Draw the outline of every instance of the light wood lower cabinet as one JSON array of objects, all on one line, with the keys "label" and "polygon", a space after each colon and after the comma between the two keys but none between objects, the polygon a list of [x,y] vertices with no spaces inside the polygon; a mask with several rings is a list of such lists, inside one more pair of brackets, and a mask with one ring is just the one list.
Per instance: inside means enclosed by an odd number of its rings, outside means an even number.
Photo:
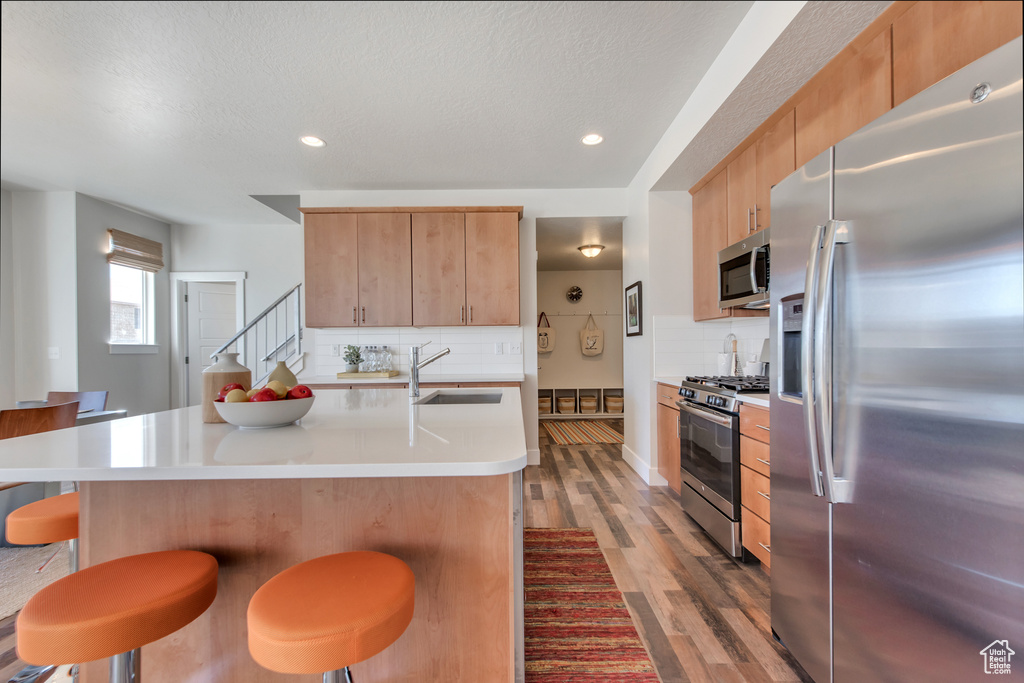
[{"label": "light wood lower cabinet", "polygon": [[770,413],[766,408],[742,404],[740,410],[741,458],[740,478],[742,510],[741,515],[741,534],[743,546],[761,561],[766,570],[771,565],[770,518]]},{"label": "light wood lower cabinet", "polygon": [[666,479],[670,488],[677,493],[681,492],[681,483],[680,440],[678,430],[679,408],[674,404],[678,397],[678,387],[659,383],[656,388],[657,394],[656,406],[657,414],[658,473]]}]

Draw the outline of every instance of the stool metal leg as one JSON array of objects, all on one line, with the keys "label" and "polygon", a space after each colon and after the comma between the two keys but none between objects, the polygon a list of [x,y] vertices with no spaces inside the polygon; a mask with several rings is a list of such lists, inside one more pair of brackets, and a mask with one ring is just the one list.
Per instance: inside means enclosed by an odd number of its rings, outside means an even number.
[{"label": "stool metal leg", "polygon": [[109,679],[110,683],[140,683],[141,679],[141,649],[136,649],[131,651],[114,656],[110,660],[110,672]]},{"label": "stool metal leg", "polygon": [[28,665],[8,680],[8,683],[35,683],[47,680],[56,667],[52,665],[37,666],[35,665]]},{"label": "stool metal leg", "polygon": [[351,673],[348,667],[345,668],[323,673],[323,683],[354,683]]}]

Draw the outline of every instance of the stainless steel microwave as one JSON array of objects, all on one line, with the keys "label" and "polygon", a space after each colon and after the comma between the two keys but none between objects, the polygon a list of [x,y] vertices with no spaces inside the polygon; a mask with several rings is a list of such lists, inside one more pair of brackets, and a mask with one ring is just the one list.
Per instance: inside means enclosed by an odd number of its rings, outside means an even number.
[{"label": "stainless steel microwave", "polygon": [[718,252],[719,274],[719,308],[737,307],[757,309],[765,309],[769,307],[769,290],[770,268],[769,228],[766,228]]}]

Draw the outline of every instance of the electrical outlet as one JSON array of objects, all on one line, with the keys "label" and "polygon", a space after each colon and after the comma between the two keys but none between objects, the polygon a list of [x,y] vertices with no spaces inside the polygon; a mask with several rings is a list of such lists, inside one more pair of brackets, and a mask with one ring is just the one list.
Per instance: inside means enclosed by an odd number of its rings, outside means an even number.
[{"label": "electrical outlet", "polygon": [[495,342],[494,345],[494,351],[495,355],[502,355],[503,353],[503,344],[500,342]]},{"label": "electrical outlet", "polygon": [[510,354],[515,355],[521,355],[522,353],[521,343],[517,342],[510,342]]},{"label": "electrical outlet", "polygon": [[339,357],[341,354],[341,344],[335,344],[331,346],[331,355],[334,357]]}]

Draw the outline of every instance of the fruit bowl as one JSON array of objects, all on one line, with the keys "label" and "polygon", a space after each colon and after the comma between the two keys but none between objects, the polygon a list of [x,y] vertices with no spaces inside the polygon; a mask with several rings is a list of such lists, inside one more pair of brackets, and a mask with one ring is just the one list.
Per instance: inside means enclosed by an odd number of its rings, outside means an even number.
[{"label": "fruit bowl", "polygon": [[233,403],[225,402],[213,402],[219,415],[227,422],[238,427],[251,429],[279,427],[291,424],[306,415],[312,407],[315,397],[272,401],[242,402]]}]

